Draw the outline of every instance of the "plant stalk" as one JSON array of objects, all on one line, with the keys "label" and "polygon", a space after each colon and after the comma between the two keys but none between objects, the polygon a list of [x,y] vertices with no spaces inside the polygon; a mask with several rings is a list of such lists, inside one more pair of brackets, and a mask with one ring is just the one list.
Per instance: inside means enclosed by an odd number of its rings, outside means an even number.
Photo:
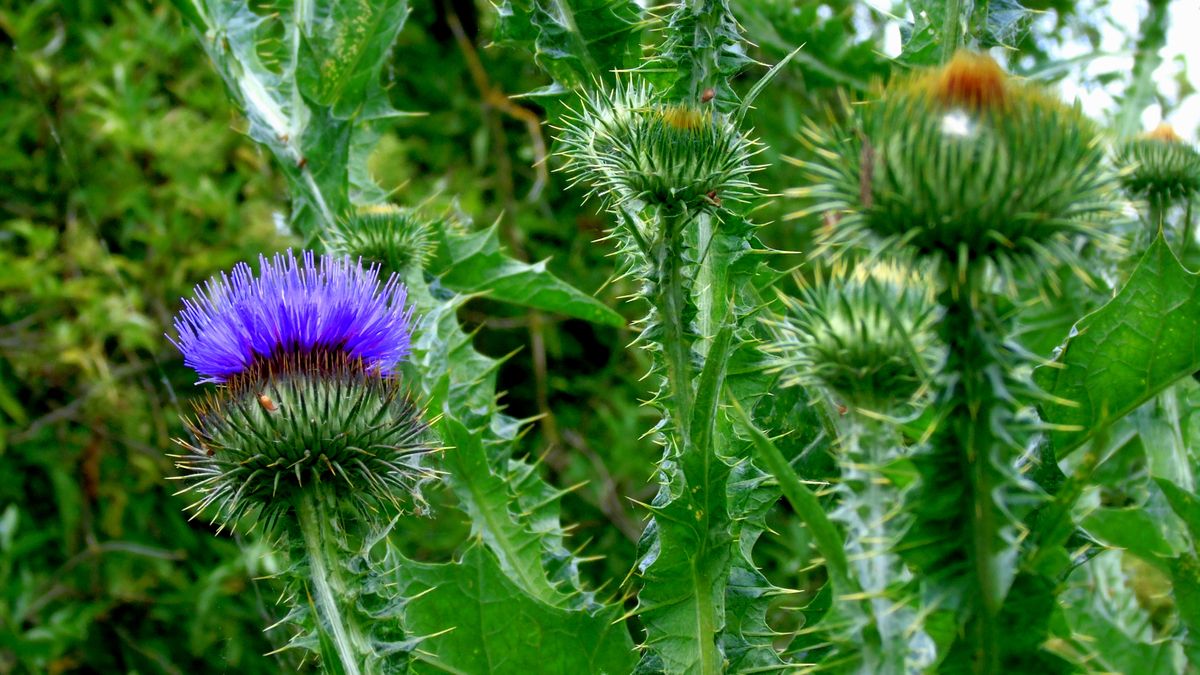
[{"label": "plant stalk", "polygon": [[[682,208],[675,210],[664,207],[659,212],[659,235],[653,249],[653,261],[657,282],[655,302],[662,328],[661,345],[667,366],[668,412],[680,456],[679,465],[693,500],[704,503],[712,486],[707,483],[711,462],[719,461],[710,443],[697,444],[691,431],[695,396],[693,388],[699,375],[693,365],[687,313],[690,291],[685,274],[685,228],[692,222],[693,214]],[[706,566],[693,563],[690,567],[690,583],[695,605],[698,651],[698,670],[705,675],[717,675],[722,672],[724,660],[716,640],[724,618],[714,598],[714,589],[720,582]],[[709,528],[702,523],[698,527],[700,534],[693,560],[704,560],[709,554],[706,549],[713,543],[708,535]],[[716,514],[698,512],[696,518],[713,518]]]},{"label": "plant stalk", "polygon": [[900,574],[899,560],[894,550],[898,539],[889,525],[896,520],[892,512],[899,498],[893,485],[885,479],[880,469],[890,458],[900,439],[880,422],[852,413],[843,418],[841,475],[842,505],[835,517],[843,521],[850,536],[846,542],[861,586],[864,609],[871,618],[878,634],[863,636],[864,665],[870,672],[891,673],[904,672],[906,649],[901,613],[888,599],[888,589]]},{"label": "plant stalk", "polygon": [[689,214],[683,210],[677,212],[664,210],[661,214],[661,235],[655,247],[655,265],[658,278],[657,307],[663,327],[662,346],[666,360],[668,384],[671,398],[671,412],[676,430],[679,435],[681,452],[690,452],[694,450],[691,440],[690,426],[693,406],[692,388],[695,378],[685,316],[689,291],[685,287],[684,264],[684,238],[683,231],[689,220]]},{"label": "plant stalk", "polygon": [[[338,535],[325,508],[319,485],[303,492],[296,504],[296,514],[308,564],[310,601],[316,616],[316,626],[322,647],[328,643],[335,649],[341,672],[347,675],[359,675],[362,671],[361,664],[369,650],[363,635],[343,614],[338,599],[347,597],[350,590],[339,572],[339,562],[337,552],[332,544]],[[329,655],[322,648],[322,658],[327,660]],[[329,664],[322,664],[326,671],[330,670]]]},{"label": "plant stalk", "polygon": [[963,0],[946,0],[946,17],[942,27],[942,63],[948,62],[963,44],[963,22],[961,17],[963,6]]},{"label": "plant stalk", "polygon": [[966,490],[957,523],[966,545],[967,589],[975,599],[965,627],[975,674],[992,675],[1000,673],[999,650],[1000,638],[997,620],[1006,581],[997,573],[997,560],[1002,553],[998,544],[1004,516],[999,512],[995,494],[1003,478],[994,464],[1001,445],[993,430],[1005,404],[998,388],[1007,368],[1001,357],[995,322],[982,296],[984,267],[970,264],[961,276],[956,268],[945,270],[941,303],[946,311],[938,326],[948,353],[946,372],[952,380],[941,401],[948,407],[945,419],[930,439],[932,451],[938,454],[942,470],[957,467],[956,476],[941,476],[946,491]]}]

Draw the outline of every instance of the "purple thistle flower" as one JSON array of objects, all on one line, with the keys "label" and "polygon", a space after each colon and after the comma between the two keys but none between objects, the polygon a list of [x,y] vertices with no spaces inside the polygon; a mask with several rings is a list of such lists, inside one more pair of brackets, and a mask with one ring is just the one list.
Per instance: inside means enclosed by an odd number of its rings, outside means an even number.
[{"label": "purple thistle flower", "polygon": [[194,300],[184,300],[184,308],[173,322],[179,339],[170,339],[184,356],[184,362],[201,376],[200,382],[223,383],[260,361],[288,355],[321,352],[345,355],[385,375],[410,352],[412,308],[405,306],[407,291],[394,274],[381,284],[378,266],[365,267],[347,257],[321,256],[318,263],[312,251],[304,251],[301,262],[290,250],[271,259],[259,256],[259,276],[255,278],[249,265],[240,262],[230,274],[223,273],[196,287]]}]

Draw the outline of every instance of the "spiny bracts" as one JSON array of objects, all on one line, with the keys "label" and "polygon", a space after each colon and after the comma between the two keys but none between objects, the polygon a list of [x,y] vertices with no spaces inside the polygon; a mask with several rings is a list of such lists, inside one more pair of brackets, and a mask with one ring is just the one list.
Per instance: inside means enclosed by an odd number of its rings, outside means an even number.
[{"label": "spiny bracts", "polygon": [[850,406],[885,413],[898,412],[898,408],[918,398],[937,368],[942,352],[933,333],[938,314],[933,289],[919,273],[896,261],[870,263],[850,266],[841,261],[826,273],[819,269],[813,282],[802,282],[799,297],[781,295],[787,313],[767,321],[774,338],[764,346],[773,368],[780,371],[783,385],[799,384],[824,389],[840,402]]},{"label": "spiny bracts", "polygon": [[326,237],[326,248],[336,254],[380,265],[387,271],[402,275],[422,270],[433,255],[436,245],[433,238],[434,222],[414,209],[385,205],[377,205],[363,208],[353,215],[338,222]]},{"label": "spiny bracts", "polygon": [[1195,147],[1180,137],[1169,124],[1161,124],[1154,130],[1124,143],[1118,147],[1114,160],[1117,167],[1122,170],[1121,180],[1124,187],[1133,197],[1150,199],[1164,205],[1177,200],[1181,201],[1190,199],[1200,191],[1200,154]]},{"label": "spiny bracts", "polygon": [[1038,256],[1054,259],[1069,256],[1071,235],[1100,235],[1097,225],[1115,215],[1114,176],[1107,168],[1099,129],[1075,106],[1065,105],[1038,86],[1011,78],[988,56],[961,51],[947,65],[908,76],[876,91],[876,99],[854,106],[832,130],[810,124],[803,136],[809,157],[798,162],[809,185],[789,191],[809,203],[793,217],[822,212],[830,225],[821,235],[825,244],[841,248],[872,237],[886,245],[909,245],[918,253],[959,264],[981,258],[1005,265]]},{"label": "spiny bracts", "polygon": [[724,200],[741,201],[756,191],[748,176],[758,168],[750,162],[759,148],[728,119],[711,108],[661,102],[649,84],[635,79],[610,90],[599,90],[584,98],[579,111],[568,117],[559,137],[574,183],[584,183],[610,207],[631,202],[696,210],[720,206]]}]

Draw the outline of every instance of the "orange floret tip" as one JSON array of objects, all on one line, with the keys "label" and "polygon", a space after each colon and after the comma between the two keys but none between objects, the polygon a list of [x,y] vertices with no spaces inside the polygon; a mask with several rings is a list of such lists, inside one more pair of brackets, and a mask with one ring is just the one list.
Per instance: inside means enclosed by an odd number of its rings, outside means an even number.
[{"label": "orange floret tip", "polygon": [[945,66],[923,78],[925,87],[941,103],[949,107],[960,107],[978,111],[1001,108],[1007,103],[1007,76],[1000,66],[990,56],[963,50],[957,53]]},{"label": "orange floret tip", "polygon": [[1177,143],[1183,140],[1174,129],[1172,125],[1164,122],[1159,124],[1155,129],[1142,135],[1143,138],[1166,143]]}]

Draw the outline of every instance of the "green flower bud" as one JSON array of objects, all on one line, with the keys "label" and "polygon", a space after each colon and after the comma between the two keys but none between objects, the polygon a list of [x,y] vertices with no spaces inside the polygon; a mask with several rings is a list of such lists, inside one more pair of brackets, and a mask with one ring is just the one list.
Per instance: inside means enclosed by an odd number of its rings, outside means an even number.
[{"label": "green flower bud", "polygon": [[363,208],[353,215],[337,223],[328,235],[325,244],[330,253],[381,265],[388,271],[403,275],[423,269],[435,251],[436,243],[433,238],[433,223],[415,210],[388,205],[378,205]]},{"label": "green flower bud", "polygon": [[1123,169],[1121,177],[1123,186],[1133,197],[1144,198],[1163,204],[1178,200],[1183,201],[1189,200],[1200,191],[1200,154],[1195,147],[1178,136],[1170,125],[1162,124],[1153,131],[1122,144],[1117,150],[1115,160],[1117,167]]},{"label": "green flower bud", "polygon": [[760,168],[750,163],[758,145],[739,131],[729,119],[711,109],[656,102],[652,89],[644,83],[633,82],[612,91],[599,91],[583,100],[581,111],[569,119],[559,138],[565,147],[563,154],[575,181],[587,184],[610,205],[633,201],[651,204],[701,208],[721,205],[724,200],[742,201],[756,190],[748,175]]},{"label": "green flower bud", "polygon": [[406,508],[423,513],[424,504],[419,487],[435,474],[422,465],[423,456],[433,451],[421,410],[411,401],[397,378],[384,376],[355,359],[321,352],[283,356],[258,362],[228,380],[224,386],[199,404],[187,424],[191,439],[178,441],[190,453],[178,457],[183,480],[203,497],[191,507],[198,513],[213,505],[223,526],[232,526],[245,515],[256,513],[268,529],[294,505],[306,488],[322,483],[338,503],[351,505],[367,517],[383,509],[392,513]]},{"label": "green flower bud", "polygon": [[1106,171],[1099,129],[1077,108],[1064,105],[1038,87],[1009,79],[991,58],[961,51],[948,65],[908,77],[879,92],[879,99],[853,108],[846,126],[830,131],[811,126],[804,136],[814,158],[801,164],[813,185],[791,191],[814,204],[795,216],[817,211],[830,213],[835,224],[826,235],[830,243],[847,243],[865,234],[910,245],[920,254],[958,262],[978,258],[994,260],[1065,251],[1068,234],[1094,232],[1095,224],[1113,215],[1111,172]]},{"label": "green flower bud", "polygon": [[782,295],[788,314],[770,321],[775,338],[765,347],[785,386],[799,384],[821,388],[851,407],[889,413],[919,397],[941,357],[934,332],[937,310],[933,289],[907,268],[894,262],[860,265],[850,272],[840,263],[829,276],[820,275],[812,284],[802,285],[798,299]]}]

